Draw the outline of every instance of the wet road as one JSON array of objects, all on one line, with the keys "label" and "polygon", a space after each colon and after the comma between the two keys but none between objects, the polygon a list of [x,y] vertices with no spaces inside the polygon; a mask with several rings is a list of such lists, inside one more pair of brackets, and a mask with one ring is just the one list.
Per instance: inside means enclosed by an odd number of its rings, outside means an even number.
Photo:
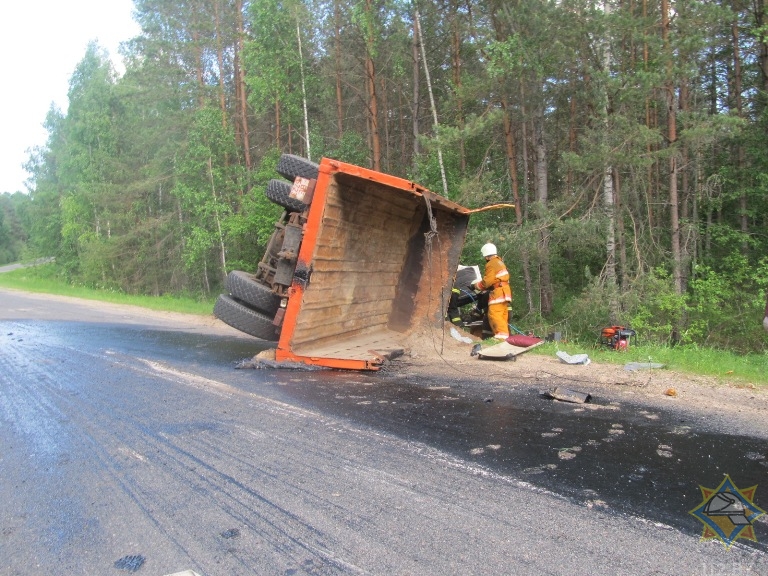
[{"label": "wet road", "polygon": [[757,485],[754,503],[768,509],[766,437],[732,436],[703,419],[597,399],[591,407],[551,402],[523,383],[508,391],[459,381],[431,381],[393,374],[235,370],[235,364],[259,351],[256,340],[152,322],[92,309],[88,303],[63,305],[0,290],[0,575],[74,574],[169,574],[190,568],[203,575],[274,574],[768,574],[768,527],[763,518],[755,526],[756,543],[741,539],[727,552],[719,542],[699,542],[703,525],[687,513],[702,501],[699,485],[715,488],[727,473],[741,489]]}]

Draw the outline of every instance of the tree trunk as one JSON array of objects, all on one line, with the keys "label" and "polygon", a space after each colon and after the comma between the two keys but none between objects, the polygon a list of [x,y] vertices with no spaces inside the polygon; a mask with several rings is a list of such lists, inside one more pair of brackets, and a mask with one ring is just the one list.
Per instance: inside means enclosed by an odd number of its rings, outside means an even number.
[{"label": "tree trunk", "polygon": [[372,166],[373,170],[379,171],[381,168],[381,147],[378,118],[378,102],[376,88],[376,79],[375,66],[372,57],[366,54],[366,79],[368,91],[368,102],[369,122],[371,138]]},{"label": "tree trunk", "polygon": [[[464,124],[463,101],[461,95],[462,80],[461,69],[462,64],[461,55],[461,46],[460,23],[458,13],[457,3],[451,2],[451,52],[452,76],[457,95],[456,108],[457,122],[460,133],[463,131]],[[460,135],[458,144],[459,146],[459,158],[461,175],[466,172],[466,158],[464,137]]]},{"label": "tree trunk", "polygon": [[[689,221],[689,199],[691,195],[689,173],[689,150],[688,145],[685,141],[681,147],[681,156],[682,168],[681,175],[682,197],[680,203],[682,207],[681,221],[683,226]],[[690,275],[689,271],[690,257],[690,243],[681,235],[681,293],[686,293]],[[679,108],[685,114],[690,108],[689,104],[690,94],[688,87],[688,80],[683,77],[680,88],[680,99]]]},{"label": "tree trunk", "polygon": [[415,175],[417,171],[418,157],[420,153],[419,137],[420,133],[419,126],[420,104],[420,66],[418,26],[415,17],[414,19],[412,38],[412,51],[413,67],[412,71],[413,81],[412,120],[413,153],[412,158],[413,164],[412,169]]},{"label": "tree trunk", "polygon": [[282,138],[281,131],[281,118],[280,101],[277,97],[274,104],[275,112],[275,123],[274,140],[275,146],[280,147]]},{"label": "tree trunk", "polygon": [[433,93],[431,79],[427,62],[425,48],[423,38],[421,31],[420,20],[418,11],[415,12],[416,20],[416,29],[419,35],[419,42],[421,49],[421,56],[424,67],[425,74],[432,113],[435,136],[437,143],[437,147],[438,159],[442,182],[444,196],[448,196],[448,191],[447,180],[443,162],[442,151],[440,140],[438,119],[435,101]]},{"label": "tree trunk", "polygon": [[548,198],[547,152],[544,137],[544,112],[543,105],[541,102],[537,107],[534,120],[535,174],[536,201],[546,205]]},{"label": "tree trunk", "polygon": [[[390,147],[390,140],[391,136],[390,131],[391,124],[390,120],[391,116],[385,112],[383,122],[383,170],[388,173],[392,173],[392,155]],[[388,99],[389,94],[387,82],[387,78],[385,77],[380,80],[380,93],[381,95],[380,100],[383,110],[388,111],[390,110]]]},{"label": "tree trunk", "polygon": [[219,0],[215,0],[214,5],[214,20],[216,40],[217,59],[219,84],[219,104],[222,115],[222,125],[225,130],[227,126],[227,115],[225,91],[224,78],[224,62],[223,51],[220,27],[220,4]]},{"label": "tree trunk", "polygon": [[509,112],[508,99],[505,95],[502,100],[502,107],[504,111],[503,121],[507,158],[507,165],[510,176],[511,184],[511,189],[515,205],[516,221],[518,225],[522,225],[523,220],[522,209],[520,205],[519,190],[518,173],[516,161],[516,149],[512,123]]},{"label": "tree trunk", "polygon": [[[571,95],[570,99],[569,112],[569,150],[572,154],[576,153],[577,134],[576,123],[576,114],[577,108],[575,95]],[[573,169],[569,167],[566,177],[566,190],[569,195],[573,195],[574,191],[574,178]]]},{"label": "tree trunk", "polygon": [[627,266],[626,239],[623,215],[622,200],[622,191],[620,175],[618,170],[614,168],[613,178],[614,180],[614,212],[616,216],[616,227],[619,259],[620,279],[620,287],[625,288],[629,286],[629,278]]},{"label": "tree trunk", "polygon": [[[649,162],[646,175],[646,188],[645,192],[647,219],[650,233],[653,236],[655,228],[655,220],[653,207],[655,190],[653,164]],[[646,96],[645,105],[645,121],[646,127],[649,131],[654,127],[651,98]],[[646,33],[644,30],[643,47],[643,68],[645,72],[649,72],[649,44],[645,37]],[[644,21],[648,19],[648,0],[643,0],[642,9],[642,17]],[[653,145],[649,142],[646,146],[646,152],[648,157],[652,157],[653,151]]]},{"label": "tree trunk", "polygon": [[[607,219],[605,243],[606,251],[605,277],[609,293],[609,309],[611,325],[618,323],[619,315],[619,305],[616,295],[616,250],[615,227],[615,210],[613,176],[613,167],[608,161],[603,171],[603,205]],[[610,128],[609,118],[611,113],[609,97],[605,85],[602,85],[601,97],[603,101],[603,118],[604,138],[606,138]],[[610,42],[603,40],[602,64],[604,73],[607,78],[611,71],[612,58]],[[603,10],[606,16],[610,15],[611,10],[610,3],[606,1],[603,5]]]},{"label": "tree trunk", "polygon": [[764,313],[763,326],[766,331],[768,331],[768,289],[767,291],[767,295],[765,311]]},{"label": "tree trunk", "polygon": [[665,81],[665,88],[667,107],[668,132],[667,139],[670,147],[669,166],[669,195],[673,276],[676,295],[682,295],[682,269],[680,239],[680,231],[678,195],[678,165],[676,153],[677,133],[677,112],[678,104],[677,95],[672,74],[673,62],[672,49],[669,44],[669,30],[670,26],[669,9],[669,0],[661,0],[662,14],[662,38],[665,51],[667,70],[667,77]]},{"label": "tree trunk", "polygon": [[303,55],[301,37],[301,31],[299,21],[297,15],[296,26],[297,42],[298,46],[300,70],[302,94],[303,114],[306,148],[306,159],[312,160],[309,128],[308,121],[307,98],[306,86],[305,82],[303,60]]},{"label": "tree trunk", "polygon": [[[669,5],[669,0],[661,0],[661,9],[662,39],[666,70],[666,77],[664,83],[664,88],[667,110],[667,137],[669,157],[668,164],[668,178],[671,238],[672,269],[674,288],[677,296],[682,296],[683,290],[682,258],[681,251],[678,188],[677,127],[677,119],[678,99],[674,81],[674,51],[670,44],[669,35],[670,28]],[[682,320],[673,324],[671,338],[672,343],[678,343],[680,339],[680,332],[683,324]]]},{"label": "tree trunk", "polygon": [[245,81],[245,72],[242,57],[243,50],[244,32],[243,12],[242,0],[237,0],[236,11],[237,9],[237,33],[236,66],[237,74],[236,81],[239,85],[240,107],[240,119],[245,165],[247,170],[251,170],[251,162],[249,136],[249,129],[247,115],[247,93]]},{"label": "tree trunk", "polygon": [[[671,240],[671,248],[673,263],[673,276],[676,294],[681,295],[683,291],[682,272],[682,265],[678,195],[678,164],[675,150],[672,150],[669,161],[669,193]],[[668,119],[668,139],[671,147],[677,142],[676,110],[677,106],[677,100],[675,88],[668,85],[667,90],[669,121]]]},{"label": "tree trunk", "polygon": [[[215,188],[212,158],[210,155],[208,161],[209,174],[212,194],[214,202],[214,214],[217,227],[220,251],[220,255],[222,270],[222,280],[226,281],[227,272],[226,259],[226,251],[218,208],[218,199]],[[207,282],[207,273],[206,275],[206,284]],[[207,288],[207,292],[211,289]]]},{"label": "tree trunk", "polygon": [[[742,78],[738,24],[734,22],[731,27],[733,47],[733,67],[734,81],[733,86],[735,103],[738,117],[743,118],[742,91]],[[739,198],[739,216],[740,228],[743,235],[742,248],[742,253],[747,254],[748,250],[748,246],[746,238],[749,232],[748,217],[748,204],[747,199],[746,186],[740,186],[741,192]],[[744,146],[739,142],[736,152],[737,173],[741,173],[744,167],[746,154]]]},{"label": "tree trunk", "polygon": [[[515,141],[515,137],[509,112],[508,99],[505,95],[502,101],[502,106],[504,110],[504,129],[507,157],[508,168],[510,176],[512,193],[515,205],[516,221],[519,228],[523,222],[523,216],[522,209],[520,205],[519,188],[519,178],[517,166],[517,155]],[[527,247],[522,245],[520,252],[521,264],[523,273],[527,306],[529,315],[534,312],[534,308],[532,296],[532,281],[530,273],[530,259]]]},{"label": "tree trunk", "polygon": [[607,219],[606,230],[606,280],[611,284],[615,285],[616,281],[616,250],[615,227],[615,211],[613,177],[613,168],[609,164],[605,169],[603,175],[603,204]]},{"label": "tree trunk", "polygon": [[[406,114],[402,113],[398,115],[399,148],[399,163],[400,169],[404,172],[406,168],[405,159],[408,158],[407,148],[409,140],[408,133],[409,131],[406,127]],[[406,101],[403,91],[397,89],[397,106],[398,110],[405,110],[409,104]]]},{"label": "tree trunk", "polygon": [[529,195],[531,176],[529,164],[529,149],[528,145],[529,141],[528,136],[528,127],[525,98],[525,90],[524,85],[521,81],[520,86],[520,101],[522,121],[521,126],[521,133],[522,149],[521,153],[523,168],[523,181],[524,185],[522,202],[523,216],[524,220],[528,220]]},{"label": "tree trunk", "polygon": [[199,27],[200,14],[199,13],[199,4],[192,2],[191,7],[192,14],[190,19],[191,25],[192,52],[195,57],[195,73],[198,90],[198,106],[202,109],[205,105],[204,61],[203,56],[203,49],[202,42],[200,38]]},{"label": "tree trunk", "polygon": [[343,103],[342,96],[341,37],[341,13],[340,0],[334,0],[334,46],[335,68],[336,92],[336,108],[338,139],[341,140],[343,136]]},{"label": "tree trunk", "polygon": [[[373,170],[381,171],[381,147],[378,117],[378,100],[376,88],[376,75],[375,64],[373,58],[375,42],[373,26],[369,24],[368,30],[365,31],[366,37],[366,48],[365,61],[366,81],[368,100],[368,112],[371,141],[372,163]],[[374,11],[372,0],[365,0],[365,7],[369,21],[372,22],[374,15]]]},{"label": "tree trunk", "polygon": [[[763,101],[763,106],[768,105],[766,98],[768,95],[768,35],[763,34],[762,39],[759,43],[759,55],[758,59],[761,78],[762,79]],[[768,10],[766,7],[765,0],[755,0],[754,10],[756,29],[763,29],[768,23]]]},{"label": "tree trunk", "polygon": [[[536,158],[535,167],[537,203],[540,204],[540,214],[545,213],[548,199],[547,153],[544,136],[544,103],[540,101],[537,107],[534,120],[535,140],[535,150]],[[554,297],[551,280],[551,275],[549,265],[549,239],[548,228],[542,224],[540,234],[540,308],[543,315],[549,314],[553,311],[554,303]]]},{"label": "tree trunk", "polygon": [[293,154],[294,152],[292,134],[293,136],[293,127],[291,123],[289,123],[286,129],[287,141],[287,145],[288,153]]},{"label": "tree trunk", "polygon": [[702,237],[700,229],[699,199],[702,191],[703,177],[701,168],[702,160],[698,152],[696,153],[694,163],[693,171],[694,181],[691,204],[691,223],[692,227],[696,232],[696,236],[693,245],[693,250],[691,256],[691,277],[695,278],[696,265],[700,257],[702,246]]},{"label": "tree trunk", "polygon": [[198,107],[202,109],[205,105],[205,89],[204,80],[203,57],[202,47],[200,45],[199,34],[197,31],[193,31],[192,36],[194,48],[196,56],[196,76],[198,88]]}]

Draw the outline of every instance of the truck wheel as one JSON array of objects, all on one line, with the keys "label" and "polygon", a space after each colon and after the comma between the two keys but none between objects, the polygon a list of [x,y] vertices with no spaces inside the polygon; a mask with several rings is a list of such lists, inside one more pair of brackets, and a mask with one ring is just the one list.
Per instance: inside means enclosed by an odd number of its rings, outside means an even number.
[{"label": "truck wheel", "polygon": [[278,174],[293,182],[298,175],[308,179],[317,179],[318,175],[319,165],[302,157],[290,154],[282,154],[278,162],[277,169]]},{"label": "truck wheel", "polygon": [[214,315],[222,321],[236,329],[255,337],[269,341],[278,341],[278,329],[272,323],[272,319],[261,313],[252,309],[228,295],[221,294],[216,301],[214,308]]},{"label": "truck wheel", "polygon": [[303,212],[307,209],[308,205],[301,201],[289,196],[292,187],[291,183],[282,180],[272,179],[266,187],[265,194],[269,200],[291,212]]},{"label": "truck wheel", "polygon": [[226,287],[231,296],[257,310],[262,312],[268,316],[273,317],[277,311],[280,305],[280,297],[273,293],[269,287],[256,282],[253,275],[247,273],[242,271],[231,271],[228,275],[226,281]]}]

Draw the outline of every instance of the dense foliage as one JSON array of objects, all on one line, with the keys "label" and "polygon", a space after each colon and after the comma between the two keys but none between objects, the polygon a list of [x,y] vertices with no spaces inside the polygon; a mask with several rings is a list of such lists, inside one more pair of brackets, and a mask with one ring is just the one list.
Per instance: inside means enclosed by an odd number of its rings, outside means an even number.
[{"label": "dense foliage", "polygon": [[228,269],[254,270],[279,211],[261,193],[281,152],[333,157],[408,177],[469,207],[511,200],[517,209],[475,214],[467,241],[465,263],[477,263],[481,243],[495,241],[515,275],[516,323],[596,338],[601,325],[624,322],[655,341],[707,344],[740,350],[767,348],[760,325],[768,280],[768,18],[764,0],[413,0],[134,0],[142,34],[124,46],[126,72],[118,77],[100,47],[91,44],[71,78],[67,112],[52,109],[47,117],[48,143],[30,154],[30,194],[3,195],[0,207],[0,263],[18,258],[23,245],[28,256],[55,256],[69,281],[137,293],[210,293],[219,290]]}]

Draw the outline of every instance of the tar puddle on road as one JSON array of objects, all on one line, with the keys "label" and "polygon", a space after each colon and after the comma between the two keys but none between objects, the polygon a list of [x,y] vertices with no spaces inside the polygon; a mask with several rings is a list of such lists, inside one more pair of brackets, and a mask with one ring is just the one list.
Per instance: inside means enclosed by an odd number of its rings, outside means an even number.
[{"label": "tar puddle on road", "polygon": [[[627,404],[610,403],[598,397],[585,405],[563,403],[542,397],[538,391],[525,384],[511,390],[488,392],[469,384],[413,382],[388,376],[320,372],[280,376],[284,392],[302,402],[354,422],[410,440],[419,441],[492,470],[547,489],[604,512],[627,513],[677,528],[688,533],[701,533],[701,524],[687,513],[702,501],[700,486],[717,487],[727,473],[741,487],[758,486],[753,502],[764,509],[768,506],[768,448],[762,439],[705,431],[701,421],[669,411],[661,412]],[[768,536],[764,523],[756,528],[758,542],[740,541],[766,551]]]},{"label": "tar puddle on road", "polygon": [[0,335],[4,335],[12,340],[34,342],[77,342],[81,348],[100,349],[106,345],[118,348],[124,352],[149,356],[156,359],[170,359],[187,363],[215,364],[221,366],[234,366],[245,358],[250,358],[262,350],[273,347],[272,343],[248,338],[233,336],[214,336],[209,334],[159,329],[138,324],[131,325],[85,322],[48,322],[33,320],[0,321]]}]

